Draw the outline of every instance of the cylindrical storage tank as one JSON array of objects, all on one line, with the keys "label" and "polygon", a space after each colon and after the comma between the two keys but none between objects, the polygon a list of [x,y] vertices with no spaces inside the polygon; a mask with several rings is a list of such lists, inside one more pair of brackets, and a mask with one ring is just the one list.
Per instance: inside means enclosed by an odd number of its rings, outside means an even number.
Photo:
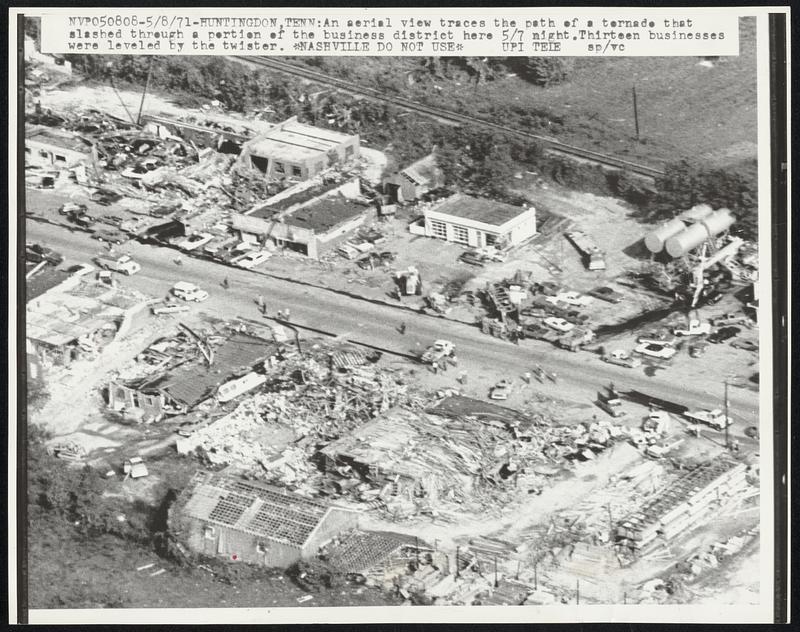
[{"label": "cylindrical storage tank", "polygon": [[706,204],[699,204],[684,212],[679,215],[680,218],[691,221],[699,221],[712,214],[713,212],[712,207]]},{"label": "cylindrical storage tank", "polygon": [[706,226],[701,223],[695,223],[685,230],[673,236],[666,240],[665,247],[668,254],[672,257],[680,257],[687,253],[702,243],[709,235]]},{"label": "cylindrical storage tank", "polygon": [[665,243],[667,239],[685,229],[685,225],[679,218],[675,218],[661,225],[661,226],[644,237],[644,242],[646,247],[651,253],[660,253],[664,248]]},{"label": "cylindrical storage tank", "polygon": [[736,220],[729,209],[720,209],[702,220],[702,222],[706,227],[710,236],[715,236],[728,229]]}]

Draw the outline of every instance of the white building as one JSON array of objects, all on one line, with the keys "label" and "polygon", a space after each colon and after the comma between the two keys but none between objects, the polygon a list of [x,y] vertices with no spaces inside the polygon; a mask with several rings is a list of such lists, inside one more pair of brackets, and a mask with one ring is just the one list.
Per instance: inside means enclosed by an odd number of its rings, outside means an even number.
[{"label": "white building", "polygon": [[536,213],[533,207],[516,206],[484,198],[477,198],[461,194],[456,194],[424,210],[424,235],[474,247],[496,246],[501,247],[519,245],[536,234]]}]

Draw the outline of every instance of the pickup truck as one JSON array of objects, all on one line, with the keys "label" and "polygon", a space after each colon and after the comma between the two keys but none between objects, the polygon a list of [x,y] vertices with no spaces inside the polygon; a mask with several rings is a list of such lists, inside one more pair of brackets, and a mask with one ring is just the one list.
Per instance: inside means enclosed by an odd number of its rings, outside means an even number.
[{"label": "pickup truck", "polygon": [[603,410],[613,417],[621,417],[625,415],[621,399],[610,394],[598,393],[597,405]]},{"label": "pickup truck", "polygon": [[733,422],[730,416],[726,416],[722,411],[718,409],[712,410],[704,410],[685,413],[685,418],[702,423],[718,430],[723,430],[726,426],[730,426]]},{"label": "pickup truck", "polygon": [[452,342],[442,339],[434,342],[434,344],[427,348],[421,357],[421,361],[428,364],[432,364],[446,357],[454,355],[455,350],[455,346]]},{"label": "pickup truck", "polygon": [[706,335],[711,332],[711,325],[707,322],[702,322],[693,319],[689,323],[688,327],[677,327],[673,330],[674,336],[685,336]]},{"label": "pickup truck", "polygon": [[141,270],[141,265],[133,260],[129,255],[124,255],[102,254],[97,256],[94,260],[100,268],[117,272],[127,275],[131,275],[136,273]]},{"label": "pickup truck", "polygon": [[601,357],[604,362],[630,368],[636,368],[642,365],[641,360],[632,356],[631,354],[623,350],[616,350]]}]

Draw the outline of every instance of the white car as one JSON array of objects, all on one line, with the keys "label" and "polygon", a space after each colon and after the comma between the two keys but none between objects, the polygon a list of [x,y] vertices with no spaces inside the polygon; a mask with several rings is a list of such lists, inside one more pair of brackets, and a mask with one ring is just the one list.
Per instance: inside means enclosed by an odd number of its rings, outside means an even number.
[{"label": "white car", "polygon": [[175,296],[185,301],[200,302],[207,300],[209,298],[209,294],[192,283],[184,282],[177,282],[171,291]]},{"label": "white car", "polygon": [[255,252],[249,252],[242,255],[238,256],[231,260],[231,263],[239,267],[246,269],[251,269],[267,261],[272,255],[270,252],[264,251],[257,251]]},{"label": "white car", "polygon": [[208,233],[195,233],[177,244],[178,247],[184,250],[191,251],[203,246],[212,240],[214,236]]},{"label": "white car", "polygon": [[568,332],[574,329],[575,325],[569,322],[562,318],[554,317],[549,317],[544,320],[544,322],[546,325],[556,330],[563,332]]},{"label": "white car", "polygon": [[605,362],[631,368],[636,368],[641,366],[641,361],[637,358],[632,357],[627,351],[621,350],[616,350],[602,357]]},{"label": "white car", "polygon": [[691,320],[688,327],[676,327],[673,331],[674,336],[683,336],[706,335],[711,333],[711,325],[707,322],[701,322],[697,320]]},{"label": "white car", "polygon": [[592,297],[580,294],[579,292],[573,291],[566,292],[557,294],[555,298],[573,306],[585,306],[589,304],[593,301]]},{"label": "white car", "polygon": [[678,352],[675,348],[669,345],[653,342],[646,342],[638,345],[634,350],[635,353],[655,358],[669,360]]}]

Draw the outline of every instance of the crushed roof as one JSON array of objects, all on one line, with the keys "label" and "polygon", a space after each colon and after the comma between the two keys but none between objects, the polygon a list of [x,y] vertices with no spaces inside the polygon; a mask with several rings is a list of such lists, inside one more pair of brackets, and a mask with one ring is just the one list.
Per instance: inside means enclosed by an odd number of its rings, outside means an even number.
[{"label": "crushed roof", "polygon": [[213,349],[213,365],[207,366],[204,358],[194,358],[153,379],[127,382],[129,387],[146,392],[165,392],[173,399],[189,407],[193,407],[212,396],[219,385],[252,369],[253,365],[267,357],[274,346],[273,342],[244,333],[236,333],[218,347]]},{"label": "crushed roof", "polygon": [[356,530],[342,538],[340,542],[329,549],[327,560],[329,564],[344,573],[357,573],[362,574],[381,564],[403,547],[413,547],[413,549],[425,549],[432,548],[414,536],[393,532],[360,531]]},{"label": "crushed roof", "polygon": [[333,507],[279,488],[222,474],[200,473],[188,500],[183,508],[183,514],[207,522],[296,547],[302,547]]},{"label": "crushed roof", "polygon": [[82,153],[89,153],[90,142],[72,133],[52,128],[42,127],[30,128],[26,130],[26,140],[32,140],[46,144],[63,148]]},{"label": "crushed roof", "polygon": [[437,166],[435,154],[429,154],[429,155],[413,163],[399,172],[411,179],[416,185],[431,184],[436,183],[440,178],[442,174],[441,170]]},{"label": "crushed roof", "polygon": [[451,216],[480,222],[498,227],[530,210],[530,209],[484,198],[479,198],[457,193],[430,210],[430,212],[443,214]]}]

